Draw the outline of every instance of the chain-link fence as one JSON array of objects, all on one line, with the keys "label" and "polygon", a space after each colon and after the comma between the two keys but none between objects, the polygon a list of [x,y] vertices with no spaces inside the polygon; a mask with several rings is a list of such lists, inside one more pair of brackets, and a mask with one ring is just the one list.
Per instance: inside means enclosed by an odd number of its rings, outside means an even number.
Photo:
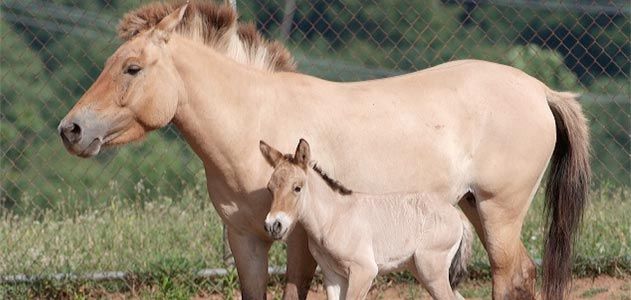
[{"label": "chain-link fence", "polygon": [[[97,77],[106,59],[121,43],[115,35],[116,24],[123,14],[147,1],[91,0],[19,1],[8,0],[1,2],[0,105],[0,210],[0,276],[26,275],[10,278],[27,280],[82,274],[85,280],[105,274],[126,278],[127,285],[146,278],[223,266],[222,229],[207,196],[201,163],[171,126],[154,133],[145,142],[106,151],[91,160],[81,160],[66,153],[56,131],[58,122]],[[591,124],[594,179],[593,190],[605,187],[629,188],[631,167],[630,8],[629,1],[483,0],[346,0],[284,1],[237,0],[241,20],[252,21],[269,38],[280,40],[289,48],[299,64],[299,71],[332,80],[350,81],[391,76],[421,69],[455,59],[478,58],[516,66],[558,90],[570,90],[582,93],[581,101]],[[233,281],[204,280],[203,272],[186,278],[215,290],[229,286]],[[282,245],[276,245],[271,255],[271,265],[283,265]]]}]

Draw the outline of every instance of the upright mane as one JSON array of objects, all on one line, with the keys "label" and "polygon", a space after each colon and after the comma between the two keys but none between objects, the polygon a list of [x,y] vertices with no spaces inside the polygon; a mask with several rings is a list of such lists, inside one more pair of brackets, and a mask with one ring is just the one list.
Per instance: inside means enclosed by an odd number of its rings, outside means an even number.
[{"label": "upright mane", "polygon": [[343,195],[348,195],[352,194],[352,190],[346,187],[340,182],[330,177],[322,168],[317,165],[317,163],[314,163],[312,168],[323,179],[331,189]]},{"label": "upright mane", "polygon": [[[253,66],[260,69],[274,72],[283,71],[295,71],[296,66],[291,54],[280,42],[266,40],[256,29],[255,24],[239,22],[237,12],[228,4],[218,4],[211,1],[191,1],[181,22],[176,29],[179,34],[201,42],[241,63]],[[139,33],[150,29],[157,24],[165,17],[185,3],[183,0],[169,3],[163,3],[155,2],[141,7],[128,13],[122,18],[118,27],[118,36],[124,41],[130,40]]]}]

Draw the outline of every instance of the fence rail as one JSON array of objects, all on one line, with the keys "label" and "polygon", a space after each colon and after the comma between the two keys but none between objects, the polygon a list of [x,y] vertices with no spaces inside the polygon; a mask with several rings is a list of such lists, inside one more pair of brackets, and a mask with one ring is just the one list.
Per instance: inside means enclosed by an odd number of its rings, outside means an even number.
[{"label": "fence rail", "polygon": [[[60,273],[43,276],[14,275],[0,276],[0,284],[34,284],[52,280],[59,281],[92,281],[96,282],[105,281],[124,281],[131,277],[137,276],[136,274],[117,271],[111,271],[107,272],[96,272],[80,274],[66,273]],[[203,269],[195,273],[194,279],[213,279],[229,275],[230,270],[223,268],[215,268],[211,269]],[[284,275],[286,271],[286,267],[268,267],[268,275]]]}]

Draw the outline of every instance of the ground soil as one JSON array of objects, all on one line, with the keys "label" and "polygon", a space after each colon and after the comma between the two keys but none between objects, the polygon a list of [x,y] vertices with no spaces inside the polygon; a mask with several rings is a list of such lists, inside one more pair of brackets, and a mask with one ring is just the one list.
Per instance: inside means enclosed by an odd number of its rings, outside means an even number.
[{"label": "ground soil", "polygon": [[[569,299],[610,300],[631,300],[631,276],[616,277],[604,276],[599,276],[594,278],[584,278],[574,279]],[[396,283],[381,283],[374,285],[369,294],[367,299],[401,300],[404,299],[431,299],[425,290],[416,284]],[[460,287],[459,290],[466,299],[491,299],[491,281],[472,280],[463,283]],[[322,300],[326,299],[326,293],[321,285],[314,285],[310,291],[308,296],[308,300]],[[140,297],[126,293],[107,293],[104,298],[111,299],[145,299],[148,295],[145,293],[144,297]],[[282,299],[282,290],[280,285],[274,285],[268,289],[268,294],[267,299]],[[191,299],[198,300],[218,300],[225,299],[224,295],[216,294],[202,293]],[[235,291],[230,299],[240,299],[239,291]],[[148,293],[151,299],[151,293]]]},{"label": "ground soil", "polygon": [[[595,278],[582,278],[574,280],[571,292],[570,299],[583,299],[598,300],[602,299],[613,300],[631,300],[631,276],[621,277],[600,276]],[[374,286],[371,290],[367,299],[385,299],[389,300],[410,299],[430,299],[429,295],[419,286],[410,284],[390,283]],[[463,295],[467,299],[491,299],[491,285],[490,281],[483,281],[475,280],[463,283],[460,289]],[[307,299],[319,300],[326,299],[326,294],[321,285],[317,285],[312,288]],[[212,299],[224,299],[219,295],[201,295],[193,299],[199,300]],[[268,299],[276,299],[280,298],[279,291],[269,293]],[[240,299],[238,293],[235,298]]]},{"label": "ground soil", "polygon": [[[583,278],[574,280],[570,299],[602,299],[631,300],[631,277],[619,277],[600,276],[595,278]],[[403,299],[431,299],[427,293],[419,287],[414,287],[410,284],[394,284],[384,287],[373,287],[367,299],[390,299],[394,300]],[[463,284],[461,288],[466,299],[491,299],[491,284],[489,281],[470,281]],[[322,287],[318,287],[313,289],[308,298],[316,300],[326,299],[326,294]]]}]

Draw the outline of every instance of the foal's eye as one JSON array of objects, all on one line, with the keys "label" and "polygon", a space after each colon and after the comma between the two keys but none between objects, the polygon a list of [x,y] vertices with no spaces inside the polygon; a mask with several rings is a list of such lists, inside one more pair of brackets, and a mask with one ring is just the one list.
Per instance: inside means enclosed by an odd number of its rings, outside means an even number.
[{"label": "foal's eye", "polygon": [[300,186],[296,186],[295,188],[294,186],[294,192],[298,193],[301,192],[301,187]]},{"label": "foal's eye", "polygon": [[131,64],[133,65],[129,65],[125,70],[124,73],[127,74],[134,76],[138,74],[142,69],[140,66]]}]

